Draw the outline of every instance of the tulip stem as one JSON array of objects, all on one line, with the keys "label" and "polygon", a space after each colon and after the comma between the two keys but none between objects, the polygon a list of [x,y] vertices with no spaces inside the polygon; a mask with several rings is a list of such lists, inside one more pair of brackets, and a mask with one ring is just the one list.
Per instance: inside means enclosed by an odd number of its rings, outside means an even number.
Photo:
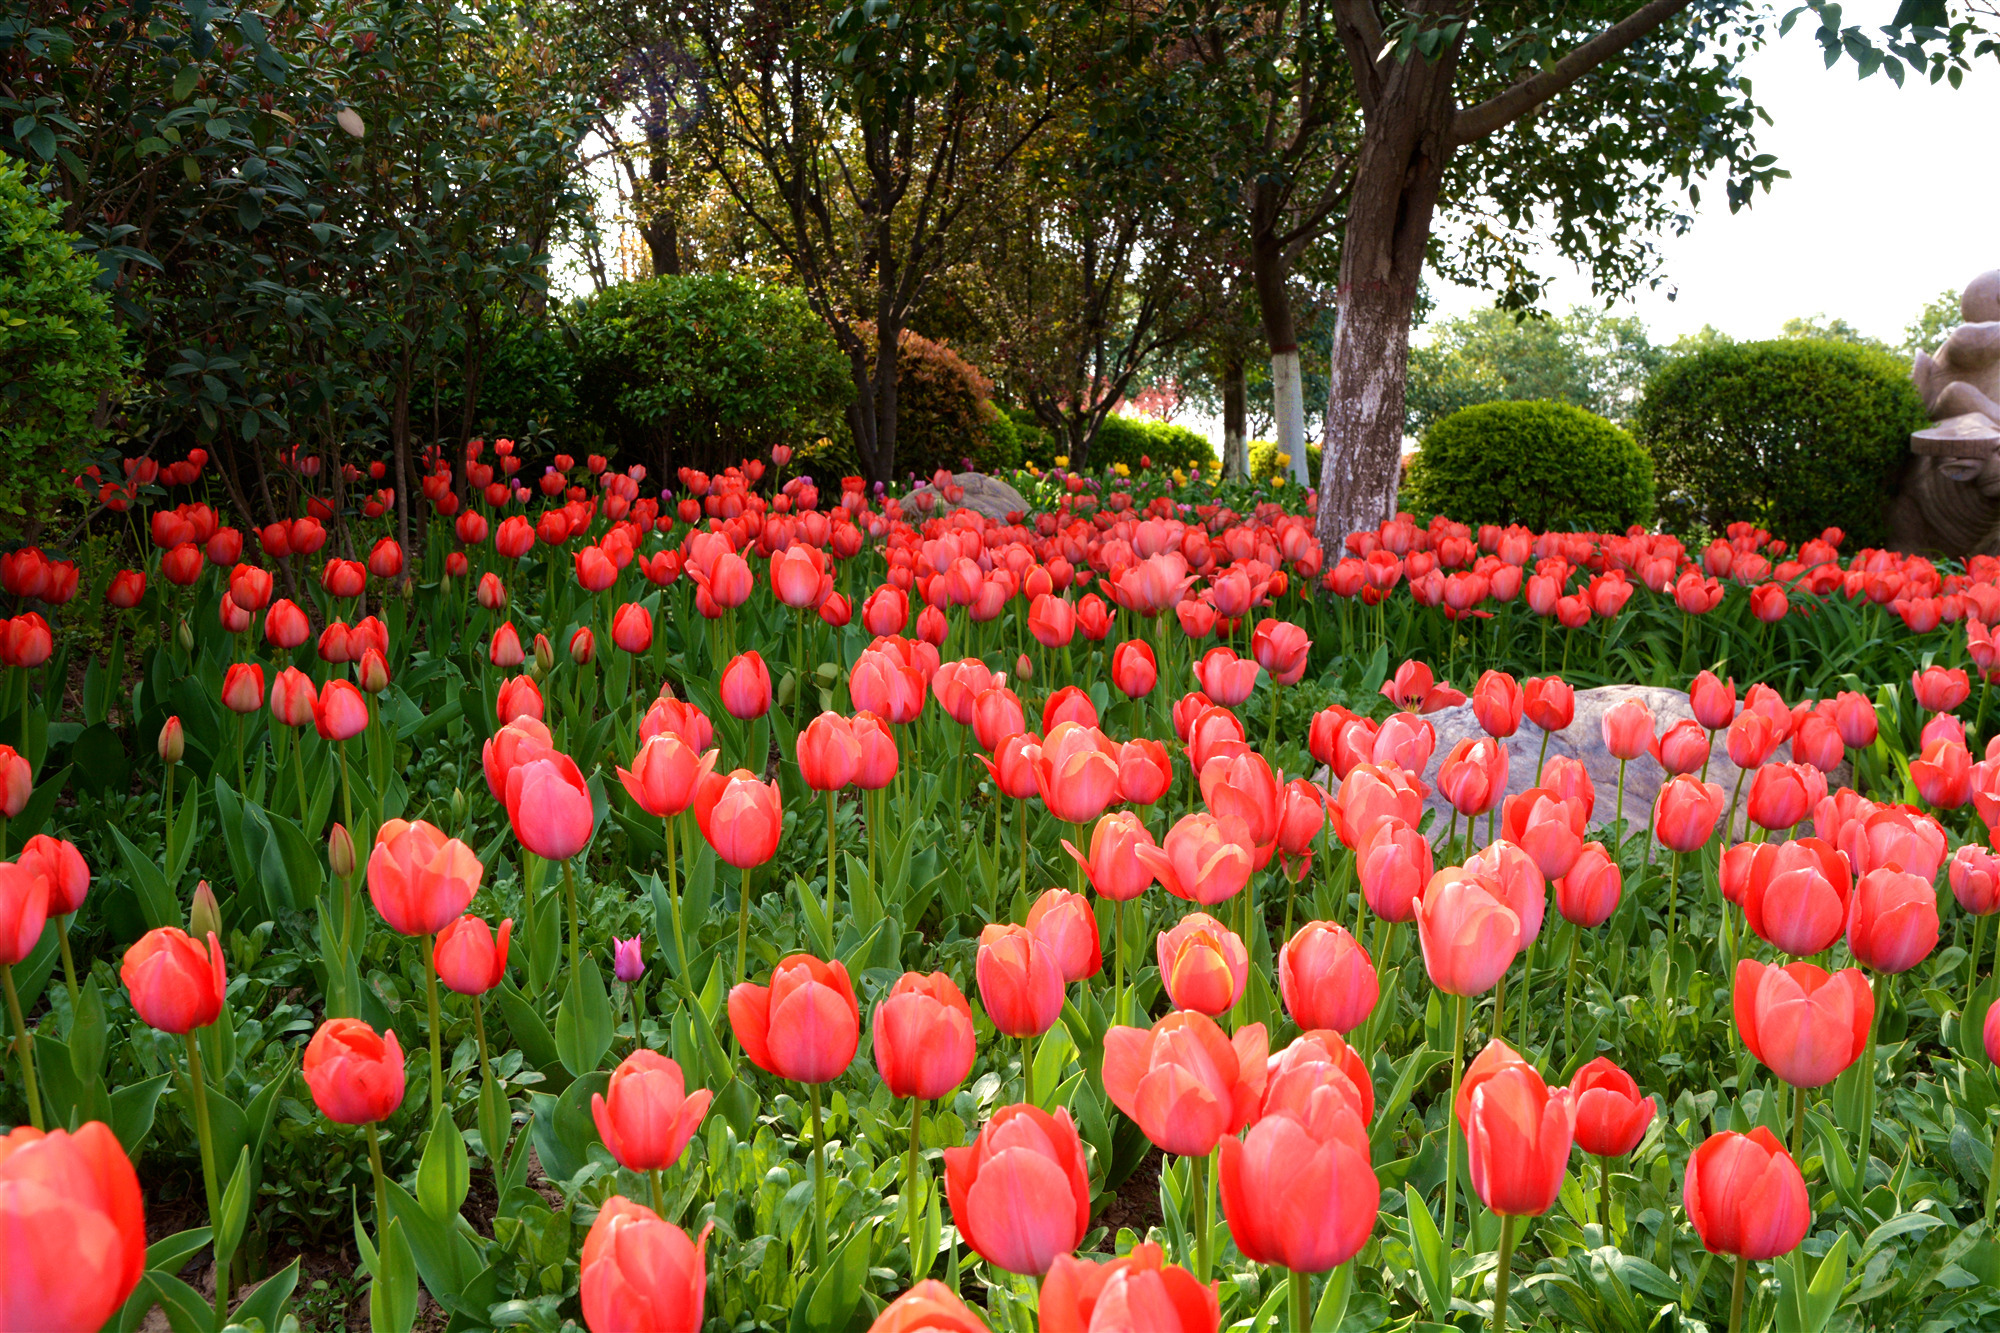
[{"label": "tulip stem", "polygon": [[[1791,1088],[1793,1103],[1793,1122],[1790,1147],[1791,1154],[1795,1162],[1802,1160],[1802,1153],[1807,1093],[1807,1089],[1800,1087]],[[1989,1205],[1989,1219],[1991,1210]]]},{"label": "tulip stem", "polygon": [[1114,899],[1112,912],[1113,918],[1113,930],[1112,935],[1114,982],[1113,1009],[1113,1023],[1122,1023],[1124,1011],[1124,978],[1122,934],[1123,899]]},{"label": "tulip stem", "polygon": [[1532,1022],[1531,1014],[1532,982],[1536,940],[1530,938],[1524,957],[1524,971],[1521,994],[1520,1017],[1520,1050],[1525,1053],[1530,1050]]},{"label": "tulip stem", "polygon": [[738,981],[748,980],[746,968],[750,894],[752,879],[752,867],[744,867],[741,874],[736,969]]},{"label": "tulip stem", "polygon": [[352,817],[351,788],[346,739],[342,738],[336,742],[341,774],[343,821],[351,834],[355,826]]},{"label": "tulip stem", "polygon": [[1512,1215],[1503,1215],[1495,1279],[1492,1328],[1494,1333],[1503,1333],[1507,1323],[1507,1310],[1517,1218]]},{"label": "tulip stem", "polygon": [[23,1088],[28,1105],[31,1126],[38,1131],[44,1128],[42,1109],[39,1098],[31,1039],[25,1023],[10,964],[0,964],[0,985],[3,985],[9,1016],[16,1034],[15,1048],[22,1066]]},{"label": "tulip stem", "polygon": [[832,788],[825,792],[827,828],[826,918],[830,932],[834,921],[836,906],[836,834],[835,830],[836,794]]},{"label": "tulip stem", "polygon": [[373,1177],[375,1193],[375,1217],[377,1229],[377,1242],[379,1246],[386,1227],[385,1190],[385,1175],[375,1122],[369,1121],[364,1124]]},{"label": "tulip stem", "polygon": [[1740,1255],[1736,1257],[1732,1286],[1731,1307],[1729,1327],[1730,1333],[1741,1333],[1746,1274],[1748,1265],[1747,1257]]},{"label": "tulip stem", "polygon": [[1024,799],[1017,801],[1019,814],[1018,823],[1021,854],[1020,861],[1020,893],[1025,897],[1028,883],[1029,849],[1027,822],[1027,805]]},{"label": "tulip stem", "polygon": [[564,858],[564,869],[565,895],[569,926],[568,936],[570,975],[575,977],[579,968],[579,943],[578,938],[580,926],[572,858]]},{"label": "tulip stem", "polygon": [[1617,800],[1615,816],[1615,823],[1618,830],[1617,841],[1622,844],[1626,832],[1623,826],[1623,818],[1622,807],[1627,761],[1621,757],[1619,765],[1619,774],[1617,786]]},{"label": "tulip stem", "polygon": [[1443,1252],[1448,1259],[1454,1248],[1454,1217],[1456,1198],[1456,1156],[1454,1138],[1457,1125],[1456,1102],[1461,1081],[1467,1012],[1466,996],[1460,995],[1456,997],[1456,1011],[1452,1069],[1445,1127],[1446,1174],[1443,1212],[1441,1222]]},{"label": "tulip stem", "polygon": [[[1545,764],[1547,750],[1552,732],[1544,729],[1543,738],[1539,751],[1534,786],[1539,787],[1541,783],[1541,777]],[[1543,631],[1546,632],[1546,624]]]},{"label": "tulip stem", "polygon": [[441,1050],[441,1020],[435,961],[435,934],[425,934],[422,939],[427,990],[431,1060],[431,1099],[434,1121],[445,1105]]},{"label": "tulip stem", "polygon": [[1877,991],[1870,1021],[1864,1055],[1862,1099],[1863,1121],[1861,1128],[1857,1158],[1858,1184],[1864,1191],[1871,1154],[1877,1072],[1877,1033],[1884,1004],[1888,997],[1892,978],[1884,974],[1873,988]]},{"label": "tulip stem", "polygon": [[1209,1196],[1213,1179],[1212,1170],[1208,1169],[1209,1158],[1205,1156],[1198,1159],[1190,1158],[1190,1182],[1194,1189],[1194,1206],[1195,1274],[1198,1281],[1207,1285],[1212,1263],[1210,1212]]},{"label": "tulip stem", "polygon": [[1564,999],[1564,1023],[1566,1047],[1573,1060],[1576,1043],[1573,1024],[1573,998],[1582,929],[1580,925],[1572,924],[1572,935],[1567,968]]},{"label": "tulip stem", "polygon": [[1996,1190],[1996,1184],[2000,1184],[2000,1123],[1996,1123],[1994,1138],[1994,1151],[1989,1169],[1984,1201],[1984,1215],[1989,1229],[1993,1226],[1995,1215],[1996,1198],[2000,1198],[2000,1190]]},{"label": "tulip stem", "polygon": [[1972,952],[1968,960],[1968,972],[1966,988],[1967,994],[1971,995],[1977,988],[1979,961],[1984,951],[1986,929],[1988,921],[1988,915],[1980,915],[1975,918]]},{"label": "tulip stem", "polygon": [[303,748],[303,732],[292,728],[289,733],[295,774],[295,784],[298,794],[299,818],[302,826],[308,821],[308,803],[302,756]]},{"label": "tulip stem", "polygon": [[679,816],[674,814],[665,820],[668,880],[668,897],[674,932],[677,964],[676,969],[685,984],[688,980],[688,961],[684,945],[678,875],[676,843],[676,830]]},{"label": "tulip stem", "polygon": [[648,1171],[652,1199],[653,1211],[663,1219],[667,1218],[664,1201],[663,1171],[658,1168],[653,1168]]},{"label": "tulip stem", "polygon": [[812,1236],[812,1259],[816,1271],[824,1266],[827,1244],[824,1186],[824,1131],[820,1090],[816,1082],[807,1085],[814,1132],[813,1184],[814,1188],[814,1202]]},{"label": "tulip stem", "polygon": [[1677,928],[1677,902],[1679,878],[1679,852],[1670,852],[1669,865],[1669,918],[1667,930],[1667,946],[1671,950]]},{"label": "tulip stem", "polygon": [[[218,1181],[207,1089],[196,1029],[190,1028],[185,1034],[190,1084],[190,1101],[195,1118],[202,1163],[207,1208],[213,1233],[219,1237],[226,1227],[221,1214],[222,1196]],[[223,1323],[230,1283],[229,1276],[233,1254],[224,1253],[218,1244],[215,1248],[216,1273],[215,1306],[218,1328]]]},{"label": "tulip stem", "polygon": [[1267,684],[1270,696],[1269,720],[1265,750],[1267,755],[1273,752],[1276,744],[1279,716],[1279,692],[1274,681],[1270,680],[1267,674]]},{"label": "tulip stem", "polygon": [[1022,1047],[1022,1067],[1024,1083],[1024,1101],[1031,1105],[1037,1104],[1035,1093],[1033,1038],[1024,1035],[1021,1039]]},{"label": "tulip stem", "polygon": [[[529,959],[533,957],[533,941],[538,938],[537,923],[536,894],[528,876],[528,859],[531,854],[522,848],[519,869],[526,937],[529,942]],[[532,967],[524,967],[524,975],[528,988],[531,992],[535,986]]]},{"label": "tulip stem", "polygon": [[58,923],[57,933],[71,1010],[71,1021],[73,1026],[79,1001],[79,992],[72,950],[69,939],[69,929],[73,922],[74,913],[62,915]]},{"label": "tulip stem", "polygon": [[924,1099],[912,1096],[910,1144],[906,1169],[904,1189],[906,1197],[907,1230],[911,1264],[911,1283],[922,1280],[928,1273],[930,1256],[926,1255],[919,1259],[919,1208],[920,1200],[919,1173],[922,1168],[920,1133]]}]

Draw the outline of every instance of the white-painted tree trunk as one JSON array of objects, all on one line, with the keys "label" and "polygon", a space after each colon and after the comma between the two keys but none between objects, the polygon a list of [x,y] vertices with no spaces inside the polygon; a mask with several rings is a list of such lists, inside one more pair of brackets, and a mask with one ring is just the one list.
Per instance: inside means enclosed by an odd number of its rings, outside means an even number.
[{"label": "white-painted tree trunk", "polygon": [[1288,458],[1290,479],[1301,487],[1308,485],[1309,474],[1304,429],[1303,382],[1299,350],[1293,349],[1272,354],[1271,363],[1275,440],[1278,452]]}]

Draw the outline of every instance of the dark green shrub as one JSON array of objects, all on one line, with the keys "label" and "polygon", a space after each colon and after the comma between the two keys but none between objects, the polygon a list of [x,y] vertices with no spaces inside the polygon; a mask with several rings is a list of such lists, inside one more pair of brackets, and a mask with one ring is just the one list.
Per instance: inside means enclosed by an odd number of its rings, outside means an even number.
[{"label": "dark green shrub", "polygon": [[[513,318],[502,326],[489,349],[475,416],[481,430],[490,437],[552,433],[563,450],[575,454],[602,451],[603,425],[578,409],[576,390],[576,350],[569,332],[556,322]],[[450,400],[449,411],[463,410],[455,400]]]},{"label": "dark green shrub", "polygon": [[[950,346],[905,329],[900,335],[898,349],[897,416],[894,467],[896,474],[925,480],[940,468],[953,472],[1002,470],[1019,465],[1019,445],[1015,432],[991,400],[992,382]],[[856,326],[873,347],[873,326]]]},{"label": "dark green shrub", "polygon": [[783,443],[796,448],[835,432],[845,433],[844,408],[852,396],[849,364],[797,289],[724,273],[656,278],[619,285],[582,304],[576,312],[575,392],[578,413],[603,425],[605,444],[627,459],[644,459],[670,479],[681,465],[713,470]]},{"label": "dark green shrub", "polygon": [[1614,531],[1652,518],[1654,490],[1652,461],[1628,433],[1602,418],[1565,403],[1508,400],[1462,408],[1430,426],[1408,468],[1400,505],[1423,519],[1439,512],[1465,523],[1522,524],[1540,531],[1555,528]]},{"label": "dark green shrub", "polygon": [[109,409],[122,393],[127,369],[120,330],[113,321],[107,296],[95,289],[100,266],[73,249],[70,235],[59,227],[60,210],[40,199],[23,165],[0,158],[0,478],[0,532],[19,528],[23,520],[41,516],[68,491],[71,479],[105,437]]},{"label": "dark green shrub", "polygon": [[1851,544],[1868,545],[1883,539],[1883,503],[1907,454],[1909,434],[1928,422],[1907,365],[1884,353],[1844,342],[1790,338],[1766,342],[1712,345],[1668,363],[1650,379],[1634,420],[1635,432],[1652,454],[1657,472],[1662,522],[1684,532],[1701,525],[1718,532],[1735,520],[1755,523],[1788,540],[1799,541],[1834,525],[1848,532]]}]

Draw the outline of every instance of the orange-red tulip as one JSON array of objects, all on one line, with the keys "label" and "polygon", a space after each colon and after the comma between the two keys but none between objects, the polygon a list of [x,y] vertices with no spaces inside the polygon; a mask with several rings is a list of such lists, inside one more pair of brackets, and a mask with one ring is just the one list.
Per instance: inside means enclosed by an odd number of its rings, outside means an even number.
[{"label": "orange-red tulip", "polygon": [[1160,1245],[1141,1241],[1125,1256],[1101,1263],[1058,1255],[1043,1283],[1039,1300],[1039,1333],[1216,1333],[1220,1319],[1219,1301],[1214,1286],[1201,1283],[1185,1269],[1164,1263]]},{"label": "orange-red tulip", "polygon": [[925,1279],[888,1304],[870,1326],[867,1333],[990,1333],[987,1324],[946,1285],[934,1279]]},{"label": "orange-red tulip", "polygon": [[1131,804],[1149,806],[1163,797],[1172,785],[1173,777],[1172,761],[1165,746],[1159,741],[1141,737],[1125,742],[1119,748],[1119,782],[1118,799]]},{"label": "orange-red tulip", "polygon": [[1851,952],[1858,963],[1882,973],[1901,973],[1914,967],[1934,950],[1940,930],[1932,879],[1888,866],[1862,876],[1850,901],[1847,938]]},{"label": "orange-red tulip", "polygon": [[746,720],[764,716],[769,710],[773,698],[771,677],[761,655],[753,649],[734,657],[724,668],[718,686],[718,695],[724,710],[733,717]]},{"label": "orange-red tulip", "polygon": [[822,712],[810,722],[797,738],[796,751],[801,776],[809,788],[816,791],[835,791],[853,782],[861,757],[860,745],[848,720],[835,712]]},{"label": "orange-red tulip", "polygon": [[1677,852],[1691,852],[1707,844],[1724,812],[1726,800],[1720,784],[1700,782],[1695,776],[1672,777],[1660,790],[1655,804],[1654,827],[1655,835],[1664,848]]},{"label": "orange-red tulip", "polygon": [[1061,1014],[1065,981],[1061,965],[1053,950],[1029,928],[992,922],[983,928],[978,945],[975,971],[982,1004],[999,1032],[1008,1037],[1035,1037],[1047,1032]]},{"label": "orange-red tulip", "polygon": [[146,1225],[137,1175],[118,1140],[105,1124],[91,1120],[72,1133],[18,1127],[0,1139],[0,1329],[25,1333],[92,1333],[113,1320],[143,1276],[146,1266]]},{"label": "orange-red tulip", "polygon": [[631,769],[619,768],[617,774],[628,793],[639,806],[657,817],[670,818],[683,812],[693,802],[700,773],[700,755],[676,734],[663,731],[646,740],[633,760]]},{"label": "orange-red tulip", "polygon": [[21,870],[43,877],[47,883],[47,915],[62,916],[78,911],[87,897],[91,876],[89,867],[78,848],[72,843],[43,834],[30,838],[19,854],[16,864]]},{"label": "orange-red tulip", "polygon": [[1052,888],[1043,892],[1031,906],[1027,918],[1027,927],[1051,952],[1065,983],[1076,982],[1098,974],[1103,968],[1096,918],[1090,904],[1082,895],[1059,888]]},{"label": "orange-red tulip", "polygon": [[1755,1262],[1786,1254],[1798,1246],[1811,1223],[1812,1211],[1801,1173],[1777,1137],[1761,1125],[1746,1135],[1725,1131],[1711,1136],[1691,1155],[1685,1172],[1683,1200],[1687,1217],[1710,1252],[1735,1256]]},{"label": "orange-red tulip", "polygon": [[1163,847],[1134,843],[1131,854],[1174,896],[1205,905],[1214,905],[1236,895],[1246,884],[1255,862],[1249,827],[1241,818],[1196,812],[1182,817],[1168,833]]},{"label": "orange-red tulip", "polygon": [[946,973],[906,972],[874,1010],[872,1042],[876,1067],[892,1097],[930,1100],[946,1096],[968,1076],[975,1054],[975,1036],[969,1003]]},{"label": "orange-red tulip", "polygon": [[1035,763],[1037,790],[1052,816],[1076,825],[1094,821],[1119,795],[1118,747],[1093,726],[1064,721],[1056,725],[1042,741]]},{"label": "orange-red tulip", "polygon": [[393,1028],[378,1035],[367,1023],[355,1018],[333,1018],[323,1023],[309,1042],[303,1064],[303,1076],[319,1110],[336,1123],[355,1125],[380,1122],[400,1108],[406,1089],[405,1058]]},{"label": "orange-red tulip", "polygon": [[745,1054],[760,1068],[799,1083],[824,1083],[839,1077],[852,1061],[859,1042],[859,1008],[845,968],[838,960],[828,963],[805,954],[793,954],[774,968],[769,987],[747,982],[733,986],[728,998],[730,1024]]},{"label": "orange-red tulip", "polygon": [[691,1240],[683,1231],[643,1206],[616,1194],[603,1206],[585,1239],[580,1261],[580,1295],[586,1327],[593,1333],[658,1333],[663,1330],[696,1330],[702,1326],[706,1287],[705,1246],[712,1224]]},{"label": "orange-red tulip", "polygon": [[675,1166],[709,1108],[713,1093],[703,1088],[688,1094],[682,1070],[676,1061],[644,1047],[627,1056],[612,1074],[606,1092],[591,1095],[591,1115],[605,1147],[620,1165],[637,1173]]},{"label": "orange-red tulip", "polygon": [[1152,647],[1142,640],[1127,640],[1120,643],[1113,653],[1111,663],[1111,675],[1114,686],[1130,698],[1140,698],[1150,694],[1157,684],[1158,668]]},{"label": "orange-red tulip", "polygon": [[1224,1135],[1235,1133],[1254,1119],[1260,1108],[1268,1071],[1268,1040],[1263,1024],[1246,1024],[1231,1039],[1205,1014],[1182,1011],[1167,1015],[1149,1030],[1124,1026],[1111,1026],[1104,1039],[1103,1083],[1107,1096],[1165,1152],[1183,1156],[1206,1156]]},{"label": "orange-red tulip", "polygon": [[529,852],[548,860],[563,860],[581,851],[589,842],[595,818],[590,791],[571,757],[552,750],[538,753],[508,771],[505,804],[515,836]]},{"label": "orange-red tulip", "polygon": [[778,783],[763,783],[747,770],[738,769],[724,775],[713,772],[710,758],[705,755],[703,772],[697,783],[693,806],[700,832],[724,861],[743,870],[766,863],[775,853],[782,828],[782,808]]},{"label": "orange-red tulip", "polygon": [[1323,1272],[1345,1263],[1365,1245],[1378,1216],[1381,1188],[1371,1166],[1371,1151],[1365,1127],[1349,1103],[1333,1086],[1323,1086],[1310,1100],[1304,1113],[1281,1109],[1257,1121],[1241,1141],[1233,1137],[1222,1139],[1218,1175],[1221,1205],[1237,1248],[1255,1262],[1280,1265],[1298,1272]]},{"label": "orange-red tulip", "polygon": [[1286,1009],[1302,1030],[1327,1029],[1346,1034],[1362,1023],[1374,1008],[1380,992],[1372,961],[1367,952],[1342,925],[1313,921],[1305,923],[1281,948],[1278,960],[1279,990]]},{"label": "orange-red tulip", "polygon": [[179,1035],[217,1021],[226,995],[226,978],[221,944],[212,932],[204,945],[173,926],[152,929],[126,951],[119,973],[140,1019],[157,1030]]},{"label": "orange-red tulip", "polygon": [[1735,1018],[1747,1050],[1784,1081],[1796,1087],[1813,1088],[1832,1082],[1863,1054],[1874,1013],[1873,992],[1861,969],[1850,967],[1830,975],[1811,963],[1797,962],[1776,968],[1746,957],[1738,963],[1731,995]]},{"label": "orange-red tulip", "polygon": [[10,966],[22,963],[37,946],[49,915],[50,881],[37,862],[29,862],[25,857],[15,862],[0,862],[0,965]]},{"label": "orange-red tulip", "polygon": [[1389,816],[1376,823],[1372,834],[1355,852],[1358,879],[1367,905],[1381,920],[1404,923],[1415,918],[1417,900],[1435,872],[1431,843],[1423,834],[1399,817]]},{"label": "orange-red tulip", "polygon": [[1575,1106],[1568,1088],[1549,1089],[1538,1072],[1524,1062],[1509,1062],[1473,1088],[1461,1127],[1464,1132],[1472,1188],[1492,1211],[1503,1216],[1535,1216],[1547,1211],[1560,1191],[1574,1134]]},{"label": "orange-red tulip", "polygon": [[480,995],[498,985],[505,976],[512,923],[511,918],[503,919],[497,935],[483,919],[467,913],[439,932],[435,945],[435,967],[439,977],[450,990],[463,995]]},{"label": "orange-red tulip", "polygon": [[1151,834],[1137,814],[1120,811],[1102,815],[1093,828],[1088,858],[1066,839],[1062,844],[1068,854],[1080,864],[1093,888],[1102,896],[1117,901],[1127,901],[1137,897],[1154,881],[1153,871],[1137,856],[1136,847],[1155,845]]},{"label": "orange-red tulip", "polygon": [[1168,931],[1161,932],[1156,941],[1156,954],[1164,988],[1175,1006],[1215,1017],[1231,1008],[1242,994],[1248,976],[1248,955],[1242,940],[1220,922],[1202,912],[1191,912]]},{"label": "orange-red tulip", "polygon": [[1575,1141],[1584,1152],[1601,1157],[1621,1157],[1635,1150],[1655,1115],[1658,1106],[1651,1098],[1643,1097],[1631,1076],[1608,1058],[1598,1056],[1577,1071],[1568,1087],[1575,1106]]},{"label": "orange-red tulip", "polygon": [[1555,882],[1555,894],[1558,911],[1568,921],[1585,928],[1593,928],[1608,919],[1618,906],[1622,891],[1622,872],[1617,862],[1610,857],[1602,843],[1594,841],[1584,845],[1568,874]]},{"label": "orange-red tulip", "polygon": [[469,846],[425,821],[391,820],[380,829],[366,868],[370,897],[387,924],[398,933],[413,936],[435,934],[459,918],[476,894],[483,878],[483,866]]},{"label": "orange-red tulip", "polygon": [[262,708],[265,696],[265,678],[262,665],[257,663],[234,663],[226,671],[220,697],[225,707],[234,713],[243,714],[253,713]]},{"label": "orange-red tulip", "polygon": [[990,1263],[1013,1273],[1040,1275],[1048,1272],[1057,1256],[1072,1253],[1088,1230],[1090,1210],[1089,1177],[1080,1140],[1065,1108],[1051,1114],[1031,1105],[1015,1104],[995,1112],[972,1145],[944,1150],[946,1190],[953,1221],[965,1241]]}]

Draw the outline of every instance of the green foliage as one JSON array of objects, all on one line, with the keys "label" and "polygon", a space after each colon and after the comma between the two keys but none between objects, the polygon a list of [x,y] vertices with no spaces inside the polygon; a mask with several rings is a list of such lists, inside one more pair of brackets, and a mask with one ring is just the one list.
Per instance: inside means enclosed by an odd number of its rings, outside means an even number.
[{"label": "green foliage", "polygon": [[1429,428],[1408,470],[1401,504],[1422,519],[1441,512],[1464,523],[1522,524],[1540,531],[1559,527],[1613,532],[1650,519],[1653,512],[1653,464],[1643,449],[1621,427],[1570,404],[1547,402],[1495,402],[1462,409]]},{"label": "green foliage", "polygon": [[[1146,465],[1167,470],[1200,468],[1210,473],[1220,465],[1212,446],[1200,432],[1170,422],[1113,414],[1105,417],[1091,445],[1089,464],[1092,469],[1112,469],[1121,463],[1134,472]],[[1010,414],[1021,438],[1022,461],[1044,467],[1052,466],[1063,451],[1054,436],[1038,427],[1031,412],[1018,408]]]},{"label": "green foliage", "polygon": [[1675,531],[1703,524],[1716,532],[1732,521],[1751,521],[1788,540],[1799,541],[1832,526],[1845,530],[1851,543],[1875,544],[1883,533],[1883,503],[1905,458],[1909,434],[1928,420],[1906,368],[1892,355],[1848,343],[1810,339],[1783,339],[1766,342],[1716,345],[1672,361],[1650,381],[1635,420],[1635,432],[1651,452],[1658,474],[1662,520]]},{"label": "green foliage", "polygon": [[669,478],[680,465],[712,470],[780,444],[798,446],[840,430],[841,412],[853,395],[846,360],[797,289],[727,273],[655,278],[616,286],[582,304],[576,312],[575,394],[579,414],[602,423],[607,446],[655,465]]},{"label": "green foliage", "polygon": [[[1281,461],[1276,441],[1254,440],[1248,444],[1248,468],[1250,479],[1263,483],[1281,475],[1289,477],[1290,472],[1290,460]],[[1307,443],[1307,463],[1308,479],[1311,484],[1317,485],[1322,453],[1320,444]]]},{"label": "green foliage", "polygon": [[[899,338],[895,456],[897,472],[922,479],[941,468],[955,473],[964,470],[996,471],[1019,466],[1017,433],[998,424],[1003,416],[991,400],[992,382],[950,346],[905,329]],[[875,338],[873,325],[857,326],[872,352]]]},{"label": "green foliage", "polygon": [[1902,341],[1896,350],[1906,358],[1913,358],[1919,352],[1934,353],[1950,332],[1964,321],[1959,294],[1951,290],[1945,290],[1924,305],[1913,319],[1904,327]]},{"label": "green foliage", "polygon": [[120,395],[126,370],[121,334],[112,319],[108,299],[94,287],[99,265],[74,250],[71,235],[60,228],[60,208],[41,200],[23,165],[0,158],[0,471],[8,480],[0,489],[0,531],[40,512],[62,492],[87,453],[105,438],[99,408]]},{"label": "green foliage", "polygon": [[1411,348],[1406,406],[1407,431],[1416,435],[1463,407],[1483,402],[1526,400],[1564,402],[1619,422],[1626,420],[1648,376],[1665,360],[1665,352],[1651,342],[1637,317],[1613,317],[1580,307],[1561,317],[1532,316],[1488,306],[1469,315],[1436,322],[1430,342]]},{"label": "green foliage", "polygon": [[1781,337],[1788,339],[1813,339],[1846,343],[1882,351],[1890,350],[1882,341],[1864,333],[1844,318],[1829,318],[1823,312],[1807,317],[1792,317],[1781,326]]},{"label": "green foliage", "polygon": [[[603,425],[578,409],[575,380],[576,347],[566,331],[552,324],[523,318],[510,318],[491,343],[474,419],[487,436],[520,436],[554,431],[564,449],[575,454],[597,450],[602,438]],[[460,401],[448,398],[450,412],[463,411]]]}]

